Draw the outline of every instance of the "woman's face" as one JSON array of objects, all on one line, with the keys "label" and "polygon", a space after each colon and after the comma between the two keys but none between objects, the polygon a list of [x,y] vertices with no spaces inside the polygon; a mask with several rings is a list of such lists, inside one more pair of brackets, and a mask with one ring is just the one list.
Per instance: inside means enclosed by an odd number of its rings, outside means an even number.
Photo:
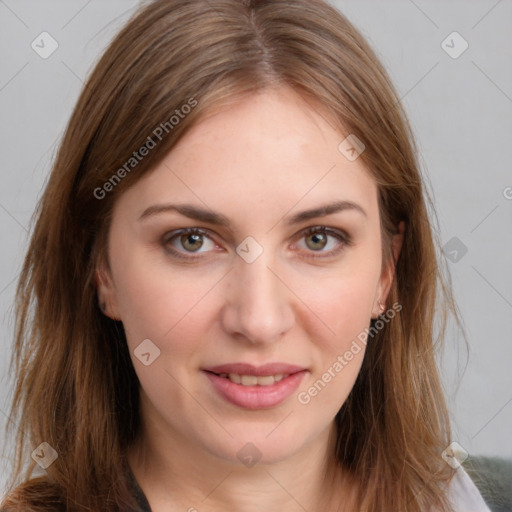
[{"label": "woman's face", "polygon": [[[194,126],[158,167],[125,192],[115,205],[109,236],[110,275],[102,279],[99,291],[107,303],[107,314],[123,322],[133,363],[142,387],[141,397],[145,421],[180,442],[193,445],[221,459],[239,463],[246,452],[266,462],[285,460],[324,435],[352,388],[361,365],[365,349],[361,334],[379,312],[378,301],[384,301],[390,282],[382,263],[380,226],[376,184],[359,159],[349,160],[338,148],[344,137],[289,89],[272,89],[236,104]],[[259,381],[253,374],[269,363],[277,366],[262,369]],[[323,213],[323,207],[336,203],[341,207]],[[183,234],[184,229],[200,230]]]}]

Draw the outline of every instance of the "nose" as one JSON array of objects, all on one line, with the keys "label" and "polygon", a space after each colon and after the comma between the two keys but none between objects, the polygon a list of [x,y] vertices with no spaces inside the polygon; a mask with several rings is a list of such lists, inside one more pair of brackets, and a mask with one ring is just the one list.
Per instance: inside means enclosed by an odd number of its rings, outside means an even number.
[{"label": "nose", "polygon": [[229,275],[226,285],[226,301],[222,311],[221,318],[224,329],[232,336],[245,339],[254,344],[270,344],[276,341],[293,327],[295,320],[293,308],[293,293],[286,287],[286,282],[275,268],[265,250],[256,261],[249,263],[238,257],[234,263],[235,267]]}]

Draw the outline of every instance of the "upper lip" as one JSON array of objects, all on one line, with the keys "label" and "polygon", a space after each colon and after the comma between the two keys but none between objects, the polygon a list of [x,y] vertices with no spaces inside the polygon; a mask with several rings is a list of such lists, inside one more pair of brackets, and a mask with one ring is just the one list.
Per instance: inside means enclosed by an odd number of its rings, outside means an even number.
[{"label": "upper lip", "polygon": [[204,368],[203,370],[217,374],[229,373],[241,375],[263,376],[284,374],[289,375],[305,370],[306,368],[290,364],[277,362],[275,363],[269,363],[256,367],[248,363],[238,363],[226,364]]}]

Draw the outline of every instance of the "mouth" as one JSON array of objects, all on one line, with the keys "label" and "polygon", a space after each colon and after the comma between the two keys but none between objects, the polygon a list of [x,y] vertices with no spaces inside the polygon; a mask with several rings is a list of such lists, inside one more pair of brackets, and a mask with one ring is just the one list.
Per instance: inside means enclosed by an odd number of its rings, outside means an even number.
[{"label": "mouth", "polygon": [[246,409],[263,409],[277,406],[284,402],[298,387],[308,370],[294,365],[277,364],[267,365],[257,368],[251,365],[241,364],[227,365],[201,370],[208,379],[213,388],[222,399],[233,405]]}]

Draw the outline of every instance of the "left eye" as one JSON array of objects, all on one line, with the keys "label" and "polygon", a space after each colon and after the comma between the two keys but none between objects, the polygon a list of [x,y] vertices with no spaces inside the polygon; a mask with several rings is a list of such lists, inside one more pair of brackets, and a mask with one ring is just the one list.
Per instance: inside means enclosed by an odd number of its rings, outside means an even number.
[{"label": "left eye", "polygon": [[[310,228],[303,232],[300,241],[305,240],[306,249],[309,249],[315,253],[322,253],[322,256],[318,256],[312,253],[311,257],[323,257],[325,252],[326,256],[337,254],[345,245],[349,245],[350,241],[348,235],[330,229],[323,226],[318,226]],[[329,239],[337,241],[330,243]]]}]

